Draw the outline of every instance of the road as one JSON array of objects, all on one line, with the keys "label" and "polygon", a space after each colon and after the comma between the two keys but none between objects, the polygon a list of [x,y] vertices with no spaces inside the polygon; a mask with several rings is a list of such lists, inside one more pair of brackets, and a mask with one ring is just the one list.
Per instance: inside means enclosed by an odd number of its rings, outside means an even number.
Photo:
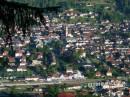
[{"label": "road", "polygon": [[0,83],[0,87],[6,87],[19,86],[37,86],[48,85],[61,84],[75,85],[85,84],[88,83],[92,83],[104,80],[106,79],[88,79],[86,80],[72,80],[58,81],[44,82],[46,81],[42,82],[2,82]]}]

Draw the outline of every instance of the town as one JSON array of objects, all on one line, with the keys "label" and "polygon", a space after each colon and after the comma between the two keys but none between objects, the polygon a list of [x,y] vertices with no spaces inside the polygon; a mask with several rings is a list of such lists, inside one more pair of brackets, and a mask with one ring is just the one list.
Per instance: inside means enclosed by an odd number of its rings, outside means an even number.
[{"label": "town", "polygon": [[[90,10],[84,13],[78,11],[73,8],[71,8],[57,13],[43,13],[44,17],[46,21],[46,26],[42,24],[39,17],[30,16],[38,22],[35,25],[31,26],[27,29],[28,34],[23,35],[23,29],[16,25],[15,26],[15,32],[12,38],[12,48],[8,45],[4,38],[4,34],[2,32],[2,28],[5,28],[0,20],[0,82],[0,88],[4,90],[7,89],[4,87],[19,86],[37,86],[32,88],[36,92],[46,92],[44,86],[45,85],[60,85],[64,87],[62,91],[67,94],[72,96],[67,96],[68,97],[75,97],[75,93],[74,90],[79,91],[81,96],[76,96],[77,97],[87,97],[88,92],[93,95],[90,97],[129,97],[130,93],[129,88],[130,76],[130,19],[123,19],[122,21],[116,22],[111,20],[105,16],[101,20],[102,15],[97,11]],[[108,6],[104,6],[103,9],[106,10],[112,9]],[[85,5],[90,8],[95,6],[92,4]],[[62,93],[57,97],[66,97],[64,96],[60,96]],[[46,96],[49,97],[55,97],[57,96]],[[42,87],[37,87],[41,85]]]}]

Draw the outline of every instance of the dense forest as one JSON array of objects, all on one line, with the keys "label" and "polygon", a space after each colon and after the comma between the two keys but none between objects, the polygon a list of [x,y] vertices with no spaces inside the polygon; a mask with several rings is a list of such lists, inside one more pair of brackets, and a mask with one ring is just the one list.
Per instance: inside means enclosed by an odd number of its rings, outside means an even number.
[{"label": "dense forest", "polygon": [[[56,6],[58,3],[64,1],[62,0],[7,0],[9,1],[13,1],[23,3],[27,3],[31,6],[41,7],[52,6]],[[68,2],[72,1],[74,0],[71,0]],[[67,0],[63,0],[65,1]]]},{"label": "dense forest", "polygon": [[64,6],[69,7],[74,7],[74,4],[76,7],[76,3],[79,2],[86,2],[87,3],[89,1],[90,3],[96,1],[98,3],[97,1],[101,1],[103,4],[103,2],[107,3],[105,2],[109,3],[107,2],[111,3],[115,3],[116,4],[116,8],[122,12],[128,14],[130,11],[130,0],[112,0],[112,2],[111,2],[108,0],[8,0],[9,1],[13,1],[23,3],[27,3],[31,6],[44,7],[48,6],[52,6],[61,5],[61,7],[64,3]]},{"label": "dense forest", "polygon": [[130,14],[130,0],[116,0],[116,5],[119,10],[125,14]]}]

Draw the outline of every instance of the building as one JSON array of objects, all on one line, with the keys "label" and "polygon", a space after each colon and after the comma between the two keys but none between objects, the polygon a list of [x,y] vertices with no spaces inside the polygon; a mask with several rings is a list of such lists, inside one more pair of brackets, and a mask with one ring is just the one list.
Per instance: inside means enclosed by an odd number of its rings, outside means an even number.
[{"label": "building", "polygon": [[76,97],[74,93],[68,92],[65,92],[58,94],[58,97]]},{"label": "building", "polygon": [[110,67],[106,74],[108,77],[112,77],[112,69],[111,71]]},{"label": "building", "polygon": [[97,71],[95,75],[97,77],[101,77],[101,75],[102,77],[101,72]]}]

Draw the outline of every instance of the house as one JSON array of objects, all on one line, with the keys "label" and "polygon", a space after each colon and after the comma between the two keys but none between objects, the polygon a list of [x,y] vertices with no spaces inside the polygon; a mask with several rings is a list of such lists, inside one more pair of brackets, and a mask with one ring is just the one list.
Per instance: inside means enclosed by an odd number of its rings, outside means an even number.
[{"label": "house", "polygon": [[8,55],[8,51],[4,51],[3,54],[3,56],[7,56]]},{"label": "house", "polygon": [[[44,91],[41,89],[43,88],[36,88],[34,89],[33,90],[33,91],[40,92]],[[33,96],[36,97],[41,97],[37,95],[38,96]]]},{"label": "house", "polygon": [[59,78],[61,80],[72,80],[74,77],[74,75],[72,74],[61,74]]},{"label": "house", "polygon": [[11,66],[15,66],[15,62],[16,62],[14,57],[8,57],[10,67]]},{"label": "house", "polygon": [[43,57],[43,53],[42,52],[38,52],[37,55],[37,59],[42,59]]},{"label": "house", "polygon": [[41,65],[42,63],[42,61],[38,60],[32,60],[32,66]]},{"label": "house", "polygon": [[110,67],[106,74],[108,77],[112,77],[112,69],[111,71]]},{"label": "house", "polygon": [[75,43],[77,41],[76,38],[72,37],[67,37],[66,39],[67,43]]},{"label": "house", "polygon": [[26,54],[26,56],[30,56],[31,55],[30,51],[27,51]]},{"label": "house", "polygon": [[48,76],[46,80],[49,82],[52,81],[52,77],[50,76]]},{"label": "house", "polygon": [[69,87],[66,89],[71,90],[79,90],[83,87],[81,86],[71,86],[73,87]]},{"label": "house", "polygon": [[87,69],[87,68],[91,68],[95,67],[91,64],[86,64],[82,66]]},{"label": "house", "polygon": [[80,56],[81,58],[85,58],[86,56],[86,52],[83,52]]},{"label": "house", "polygon": [[128,55],[130,55],[130,49],[128,49],[127,52]]},{"label": "house", "polygon": [[21,42],[20,41],[17,45],[18,47],[22,47],[26,45],[25,44]]},{"label": "house", "polygon": [[42,40],[38,39],[37,42],[36,48],[40,48],[38,47],[43,48],[43,44]]},{"label": "house", "polygon": [[16,57],[22,57],[23,56],[23,52],[20,50],[18,51],[16,51],[15,56]]},{"label": "house", "polygon": [[97,77],[101,77],[102,76],[101,72],[97,71],[95,75]]},{"label": "house", "polygon": [[25,39],[25,45],[30,43],[30,40],[29,39]]},{"label": "house", "polygon": [[74,72],[72,68],[68,68],[66,71],[66,73],[72,73],[73,75]]},{"label": "house", "polygon": [[124,81],[116,80],[109,80],[111,81],[106,81],[103,86],[104,89],[110,89],[123,88],[126,83],[122,82]]},{"label": "house", "polygon": [[52,80],[59,80],[60,78],[60,73],[56,73],[52,75]]},{"label": "house", "polygon": [[20,60],[20,62],[26,62],[26,56],[23,56]]},{"label": "house", "polygon": [[52,66],[55,65],[56,65],[56,61],[53,61],[51,64]]},{"label": "house", "polygon": [[86,57],[86,53],[84,49],[85,48],[81,48],[77,49],[77,51],[80,55],[81,58],[85,58]]},{"label": "house", "polygon": [[20,66],[26,66],[26,62],[22,62],[21,61]]},{"label": "house", "polygon": [[15,63],[15,58],[13,57],[8,57],[9,63]]},{"label": "house", "polygon": [[38,81],[40,79],[37,77],[28,77],[24,79],[27,81]]},{"label": "house", "polygon": [[25,65],[20,65],[17,69],[18,72],[22,72],[27,71],[27,69]]},{"label": "house", "polygon": [[78,12],[77,12],[73,9],[68,9],[70,10],[66,10],[65,13],[67,16],[77,16]]},{"label": "house", "polygon": [[1,53],[0,56],[0,58],[3,58],[4,57]]},{"label": "house", "polygon": [[82,75],[80,71],[77,71],[74,75],[73,73],[73,78],[76,79],[85,79],[84,75]]},{"label": "house", "polygon": [[5,71],[9,72],[13,72],[15,70],[11,68],[9,68]]},{"label": "house", "polygon": [[56,65],[56,58],[54,53],[52,53],[52,61],[51,65]]},{"label": "house", "polygon": [[113,57],[111,56],[107,56],[106,58],[106,62],[107,61],[111,62],[113,59]]},{"label": "house", "polygon": [[66,79],[64,75],[65,74],[61,74],[60,76],[60,80],[65,80]]},{"label": "house", "polygon": [[58,94],[58,97],[76,97],[74,93],[68,92],[65,92]]}]

